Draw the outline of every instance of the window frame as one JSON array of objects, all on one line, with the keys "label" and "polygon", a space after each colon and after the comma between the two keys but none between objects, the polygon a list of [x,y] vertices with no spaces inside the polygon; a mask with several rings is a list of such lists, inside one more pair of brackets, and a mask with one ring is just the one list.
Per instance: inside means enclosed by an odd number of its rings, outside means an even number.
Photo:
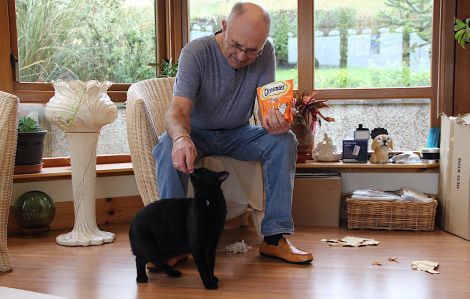
[{"label": "window frame", "polygon": [[[46,104],[54,94],[54,89],[52,83],[17,82],[16,67],[16,62],[14,61],[18,56],[17,34],[16,23],[15,0],[0,0],[0,71],[0,89],[13,94],[20,98],[20,103],[31,103]],[[155,14],[156,51],[155,56],[156,58],[155,67],[165,58],[177,59],[184,44],[187,43],[187,30],[182,30],[186,24],[184,11],[188,10],[184,6],[186,2],[179,0],[154,0]],[[107,92],[113,102],[119,103],[125,102],[127,98],[127,92],[131,84],[115,83],[111,87]],[[97,164],[106,163],[121,163],[130,161],[130,153],[124,153],[122,154],[115,154],[103,155],[97,159]],[[48,165],[65,165],[63,161],[68,161],[66,157],[44,157],[43,160]]]},{"label": "window frame", "polygon": [[[54,94],[52,83],[17,82],[16,65],[12,60],[18,57],[17,31],[16,26],[15,0],[1,0],[0,9],[1,7],[0,19],[5,21],[0,21],[0,40],[2,45],[7,45],[6,50],[0,57],[0,68],[6,70],[5,74],[0,75],[1,82],[6,82],[3,84],[0,83],[0,87],[20,97],[22,103],[46,103]],[[156,62],[150,64],[157,67],[158,63],[165,58],[177,59],[182,48],[183,44],[187,42],[187,35],[186,30],[183,30],[184,26],[182,11],[185,11],[182,1],[172,0],[154,0],[155,8],[156,54]],[[131,84],[118,83],[114,83],[108,91],[110,98],[115,102],[126,102],[127,91]]]},{"label": "window frame", "polygon": [[[430,99],[430,118],[431,120],[430,127],[439,127],[439,113],[437,107],[437,95],[436,88],[438,81],[438,68],[439,50],[439,28],[440,20],[441,0],[433,0],[433,26],[432,30],[433,36],[431,48],[431,87],[425,87],[384,88],[352,88],[336,89],[318,89],[318,98],[349,100],[362,99],[366,100],[383,99],[405,99],[409,98],[418,99]],[[298,0],[298,55],[299,90],[314,88],[314,80],[315,70],[313,58],[314,46],[314,32],[314,4],[315,0],[310,1],[306,0]]]},{"label": "window frame", "polygon": [[[430,127],[440,127],[439,115],[443,112],[452,115],[453,103],[454,46],[453,35],[446,32],[453,28],[453,21],[456,11],[456,0],[433,0],[433,32],[431,64],[431,87],[339,89],[319,89],[319,98],[350,100],[358,99],[371,100],[375,99],[424,98],[431,100],[431,120]],[[15,0],[0,0],[0,65],[0,89],[14,94],[20,97],[22,103],[46,103],[55,93],[51,83],[28,83],[16,81],[16,72],[10,61],[10,53],[18,57],[15,6]],[[158,62],[165,58],[177,59],[182,48],[189,40],[189,10],[188,0],[155,0],[156,32],[156,58]],[[313,59],[314,39],[314,0],[298,0],[298,67],[299,89],[311,89],[314,85],[314,63]],[[125,102],[127,91],[131,84],[113,84],[108,92],[112,100],[116,102]]]}]

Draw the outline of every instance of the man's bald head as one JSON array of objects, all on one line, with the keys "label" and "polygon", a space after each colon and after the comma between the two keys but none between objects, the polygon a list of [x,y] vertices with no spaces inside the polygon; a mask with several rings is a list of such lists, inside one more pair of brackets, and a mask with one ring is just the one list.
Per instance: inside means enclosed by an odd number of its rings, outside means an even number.
[{"label": "man's bald head", "polygon": [[252,3],[245,2],[235,4],[232,9],[227,19],[222,21],[222,34],[216,36],[221,50],[223,54],[227,59],[230,66],[236,69],[242,68],[255,61],[257,57],[261,55],[265,44],[269,35],[270,25],[270,18],[268,13],[261,7]]},{"label": "man's bald head", "polygon": [[260,22],[265,24],[267,29],[268,34],[271,27],[271,18],[267,12],[260,6],[253,3],[247,2],[238,2],[233,6],[227,19],[228,24],[233,19],[242,16],[243,14],[247,14],[248,19],[254,22]]}]

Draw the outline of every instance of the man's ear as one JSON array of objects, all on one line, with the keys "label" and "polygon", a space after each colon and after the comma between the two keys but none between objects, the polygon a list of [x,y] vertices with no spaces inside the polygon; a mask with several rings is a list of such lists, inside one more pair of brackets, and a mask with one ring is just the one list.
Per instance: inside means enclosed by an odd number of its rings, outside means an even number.
[{"label": "man's ear", "polygon": [[227,27],[227,21],[226,20],[222,20],[222,32],[225,32]]}]

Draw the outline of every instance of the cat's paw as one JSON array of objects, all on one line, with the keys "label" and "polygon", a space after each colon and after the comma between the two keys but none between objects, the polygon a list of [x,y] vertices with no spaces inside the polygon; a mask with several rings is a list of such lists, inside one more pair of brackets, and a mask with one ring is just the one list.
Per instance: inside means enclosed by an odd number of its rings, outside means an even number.
[{"label": "cat's paw", "polygon": [[173,269],[172,270],[167,272],[166,274],[171,277],[180,277],[182,275],[181,271]]},{"label": "cat's paw", "polygon": [[153,267],[147,267],[148,271],[151,273],[160,273],[162,272],[161,268],[156,266],[151,266]]},{"label": "cat's paw", "polygon": [[213,290],[218,288],[218,284],[216,282],[213,282],[209,283],[204,283],[205,288],[209,290]]},{"label": "cat's paw", "polygon": [[215,276],[214,275],[211,279],[204,281],[203,281],[205,288],[209,290],[216,289],[218,288],[218,283],[219,279]]},{"label": "cat's paw", "polygon": [[172,277],[179,277],[181,276],[181,272],[180,271],[175,269],[171,267],[166,264],[161,265],[157,266],[160,267],[161,271],[163,271],[167,276]]},{"label": "cat's paw", "polygon": [[148,281],[148,277],[146,276],[137,276],[136,280],[138,284],[139,283],[147,283]]}]

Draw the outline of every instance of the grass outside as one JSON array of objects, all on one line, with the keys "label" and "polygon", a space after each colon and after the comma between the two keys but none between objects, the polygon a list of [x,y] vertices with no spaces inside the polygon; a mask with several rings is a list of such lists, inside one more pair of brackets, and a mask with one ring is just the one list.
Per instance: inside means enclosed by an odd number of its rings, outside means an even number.
[{"label": "grass outside", "polygon": [[[319,69],[315,70],[315,84],[316,88],[369,88],[392,87],[405,87],[430,86],[430,72],[411,72],[409,76],[400,69],[387,69],[365,68],[351,68],[345,69],[332,68],[328,69]],[[297,68],[278,68],[276,72],[276,80],[281,80],[294,79],[294,86],[298,86],[298,75]]]}]

